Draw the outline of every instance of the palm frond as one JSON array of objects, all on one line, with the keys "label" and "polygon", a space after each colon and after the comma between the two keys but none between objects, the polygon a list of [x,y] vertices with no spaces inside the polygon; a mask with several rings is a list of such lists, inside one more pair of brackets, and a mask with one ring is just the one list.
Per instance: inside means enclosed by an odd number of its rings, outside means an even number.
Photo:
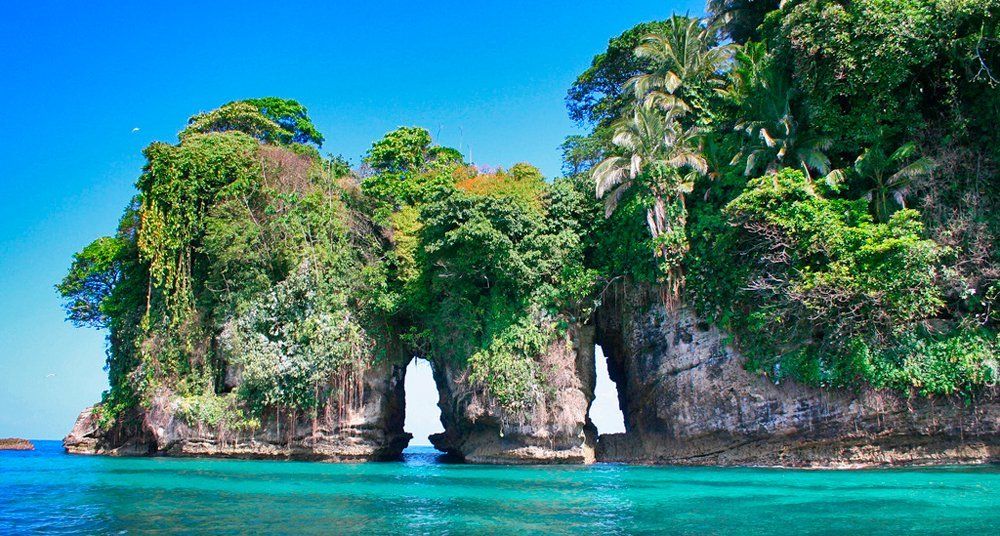
[{"label": "palm frond", "polygon": [[631,186],[630,181],[627,181],[619,185],[610,192],[604,199],[605,213],[605,218],[609,217],[613,214],[625,192],[629,190]]},{"label": "palm frond", "polygon": [[700,154],[692,152],[686,152],[675,155],[666,161],[672,168],[682,168],[686,167],[691,169],[701,175],[707,174],[707,164],[705,158]]},{"label": "palm frond", "polygon": [[836,169],[831,171],[824,176],[824,182],[831,190],[836,191],[839,189],[840,185],[844,184],[847,180],[847,172],[843,169]]},{"label": "palm frond", "polygon": [[593,169],[592,176],[595,182],[596,196],[599,198],[603,197],[606,191],[619,184],[628,176],[629,166],[629,160],[625,158],[617,156],[606,158]]},{"label": "palm frond", "polygon": [[665,112],[681,116],[690,112],[692,108],[682,99],[675,95],[654,90],[648,93],[643,104],[648,107],[657,108]]},{"label": "palm frond", "polygon": [[918,149],[916,143],[912,142],[907,142],[901,146],[895,151],[892,154],[889,158],[895,162],[902,162],[907,160],[916,155]]},{"label": "palm frond", "polygon": [[928,175],[933,171],[935,164],[933,160],[927,157],[921,157],[921,158],[904,167],[892,175],[887,182],[890,185],[897,185],[902,184],[914,179]]},{"label": "palm frond", "polygon": [[808,168],[816,170],[821,175],[827,175],[830,171],[831,161],[818,147],[805,147],[799,149],[797,153],[800,161]]}]

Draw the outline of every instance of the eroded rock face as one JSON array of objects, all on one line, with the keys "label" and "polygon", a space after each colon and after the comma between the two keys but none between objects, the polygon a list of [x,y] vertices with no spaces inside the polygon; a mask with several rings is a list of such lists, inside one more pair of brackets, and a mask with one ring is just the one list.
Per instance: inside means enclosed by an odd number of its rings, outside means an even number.
[{"label": "eroded rock face", "polygon": [[598,340],[608,357],[609,370],[618,387],[628,433],[599,436],[597,451],[598,461],[714,465],[761,465],[851,467],[872,465],[991,462],[1000,460],[1000,400],[994,390],[971,403],[948,399],[903,398],[890,392],[867,389],[858,393],[810,388],[793,383],[775,384],[763,376],[743,370],[743,358],[727,343],[723,332],[699,322],[689,310],[681,308],[670,311],[655,303],[638,309],[646,311],[629,317],[606,308],[598,314]]},{"label": "eroded rock face", "polygon": [[85,409],[63,443],[68,452],[79,454],[203,456],[247,458],[287,458],[338,461],[384,460],[398,458],[411,436],[403,431],[403,366],[382,363],[368,369],[364,375],[359,399],[339,410],[335,408],[315,419],[305,416],[265,416],[262,426],[253,432],[234,432],[200,423],[190,423],[179,413],[179,400],[166,391],[158,393],[149,405],[124,418],[110,430],[100,430],[93,407]]},{"label": "eroded rock face", "polygon": [[589,326],[572,328],[567,339],[559,339],[551,344],[548,352],[538,358],[541,369],[550,371],[546,392],[538,394],[527,415],[509,415],[481,390],[469,382],[465,368],[455,365],[434,364],[434,374],[440,397],[439,404],[445,431],[430,438],[436,448],[475,463],[590,463],[594,461],[595,431],[587,415],[594,396],[594,359],[593,328]]},{"label": "eroded rock face", "polygon": [[[610,375],[617,385],[628,433],[597,436],[588,416],[594,388],[594,326],[575,327],[537,360],[550,379],[526,414],[509,415],[468,379],[466,369],[460,365],[433,364],[445,432],[431,437],[435,447],[474,463],[589,463],[595,460],[636,463],[842,467],[907,464],[1000,462],[1000,398],[995,389],[968,403],[952,399],[903,398],[894,393],[869,389],[855,392],[816,389],[789,382],[779,385],[743,369],[744,358],[727,343],[725,333],[700,321],[686,308],[666,309],[654,299],[622,308],[621,298],[608,300],[596,316],[596,342],[604,347]],[[162,392],[147,406],[124,417],[109,430],[101,430],[93,407],[84,411],[63,443],[69,453],[87,454],[206,456],[362,461],[397,458],[411,437],[403,431],[405,364],[381,364],[366,371],[360,398],[333,416],[266,418],[258,431],[237,433],[186,421],[170,392]]]}]

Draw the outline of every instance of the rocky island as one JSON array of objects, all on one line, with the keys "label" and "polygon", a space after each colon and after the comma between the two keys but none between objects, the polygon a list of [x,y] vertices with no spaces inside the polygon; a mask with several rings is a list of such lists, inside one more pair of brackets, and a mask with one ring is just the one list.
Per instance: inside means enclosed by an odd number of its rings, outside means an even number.
[{"label": "rocky island", "polygon": [[34,444],[28,440],[16,438],[0,438],[0,450],[6,450],[29,451],[34,450]]},{"label": "rocky island", "polygon": [[[430,438],[438,449],[474,463],[594,463],[852,467],[1000,461],[1000,255],[996,247],[1000,223],[1000,92],[995,74],[998,10],[996,3],[917,1],[900,10],[872,1],[823,3],[809,0],[748,12],[713,2],[709,20],[680,16],[640,25],[614,38],[569,89],[569,115],[589,132],[564,141],[564,176],[548,180],[528,162],[504,168],[477,165],[455,148],[438,145],[425,128],[400,127],[372,144],[359,167],[319,152],[325,140],[299,102],[273,97],[235,101],[191,117],[175,143],[156,142],[145,149],[146,164],[116,231],[82,248],[58,288],[72,323],[107,330],[110,391],[82,413],[64,443],[67,452],[82,454],[206,456],[353,461],[396,459],[406,446],[404,375],[411,359],[429,360],[438,392],[444,432]],[[625,420],[625,434],[601,434],[588,417],[594,397],[596,345],[602,347]]]}]

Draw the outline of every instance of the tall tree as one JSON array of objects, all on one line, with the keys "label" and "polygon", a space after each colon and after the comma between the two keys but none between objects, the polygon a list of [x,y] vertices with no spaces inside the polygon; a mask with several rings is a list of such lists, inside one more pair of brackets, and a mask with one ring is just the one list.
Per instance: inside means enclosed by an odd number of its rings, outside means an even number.
[{"label": "tall tree", "polygon": [[613,142],[622,155],[609,157],[596,166],[593,171],[597,197],[605,199],[606,215],[612,214],[625,192],[637,187],[650,196],[651,202],[647,212],[647,223],[656,248],[654,254],[663,260],[668,284],[676,297],[683,281],[680,264],[687,247],[685,232],[686,210],[684,196],[692,191],[695,178],[706,173],[707,165],[697,146],[698,132],[696,128],[686,128],[677,120],[678,109],[671,109],[666,114],[650,106],[637,106],[629,118],[617,127]]},{"label": "tall tree", "polygon": [[629,113],[632,106],[632,95],[624,86],[629,79],[648,70],[649,60],[635,55],[635,50],[646,36],[664,31],[667,26],[666,20],[640,24],[610,40],[606,50],[594,57],[590,67],[576,79],[567,94],[566,103],[571,120],[582,124],[596,126],[607,126]]},{"label": "tall tree", "polygon": [[123,255],[127,247],[123,239],[116,237],[101,237],[91,243],[73,256],[73,260],[70,270],[56,289],[63,298],[68,320],[78,327],[93,327],[99,329],[107,328],[110,321],[108,314],[108,301],[121,279],[122,273],[121,264],[124,259]]},{"label": "tall tree", "polygon": [[732,49],[729,45],[717,46],[714,30],[705,26],[701,19],[683,16],[674,16],[667,20],[663,29],[659,32],[646,35],[635,49],[636,57],[648,60],[649,68],[633,77],[626,84],[638,99],[667,108],[695,108],[699,117],[708,116],[711,112],[708,100],[723,81],[721,74],[722,67],[730,57]]}]

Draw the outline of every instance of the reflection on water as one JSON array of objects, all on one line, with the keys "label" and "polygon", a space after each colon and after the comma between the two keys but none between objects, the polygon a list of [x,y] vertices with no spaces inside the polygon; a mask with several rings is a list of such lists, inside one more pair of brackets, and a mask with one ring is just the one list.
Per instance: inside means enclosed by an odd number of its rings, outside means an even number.
[{"label": "reflection on water", "polygon": [[353,464],[195,459],[82,457],[64,455],[57,442],[41,442],[36,452],[0,452],[0,534],[24,532],[100,533],[150,531],[169,533],[328,533],[403,534],[472,533],[629,533],[650,531],[681,534],[811,534],[908,532],[932,534],[990,532],[1000,525],[1000,467],[843,471],[802,471],[777,469],[642,467],[611,465],[543,467],[479,466],[450,463],[430,447],[409,449],[401,462]]}]

